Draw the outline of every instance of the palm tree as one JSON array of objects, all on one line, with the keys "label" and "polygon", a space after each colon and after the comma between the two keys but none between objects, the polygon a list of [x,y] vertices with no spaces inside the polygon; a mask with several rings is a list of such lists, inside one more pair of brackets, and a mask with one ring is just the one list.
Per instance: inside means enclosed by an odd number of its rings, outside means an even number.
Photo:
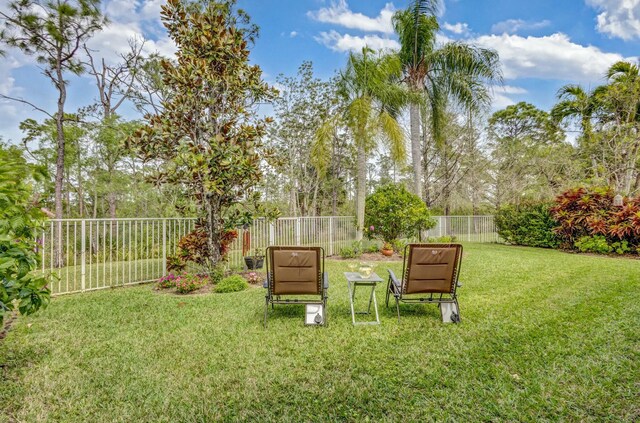
[{"label": "palm tree", "polygon": [[317,132],[313,154],[314,165],[320,169],[325,168],[326,152],[337,127],[344,125],[351,135],[355,144],[357,169],[356,184],[356,202],[357,240],[362,239],[362,231],[364,223],[364,211],[366,192],[366,168],[368,153],[375,148],[376,141],[382,137],[388,144],[393,161],[402,162],[405,156],[404,134],[396,119],[398,113],[407,101],[407,93],[398,82],[403,71],[397,55],[376,54],[370,49],[365,47],[359,54],[350,53],[346,69],[340,74],[338,91],[345,104],[338,114],[327,120]]},{"label": "palm tree", "polygon": [[557,97],[560,101],[551,109],[551,115],[554,120],[559,123],[566,119],[575,119],[579,120],[582,134],[582,146],[589,156],[591,163],[594,178],[599,178],[599,174],[592,135],[593,131],[592,120],[597,109],[597,99],[596,92],[587,92],[580,85],[569,84],[562,87],[558,90]]},{"label": "palm tree", "polygon": [[[450,42],[438,47],[436,37],[439,27],[435,14],[438,7],[439,0],[415,0],[409,8],[395,12],[393,19],[394,28],[399,37],[401,45],[399,55],[404,71],[404,79],[410,90],[421,97],[426,110],[433,139],[438,147],[443,144],[447,104],[451,99],[468,111],[476,112],[490,103],[487,82],[492,84],[501,80],[501,75],[498,56],[495,51],[459,42]],[[422,197],[422,167],[421,162],[422,148],[420,134],[420,102],[412,101],[409,106],[411,147],[414,178],[414,192]]]},{"label": "palm tree", "polygon": [[[636,174],[636,180],[640,182],[640,173],[637,168],[640,157],[640,69],[637,64],[620,61],[613,64],[607,72],[608,84],[598,91],[598,100],[607,114],[604,117],[609,125],[615,125],[617,134],[615,137],[624,143],[620,149],[618,170],[615,174],[615,183],[617,191],[627,194],[631,193],[634,174]],[[638,182],[636,189],[640,188]]]}]

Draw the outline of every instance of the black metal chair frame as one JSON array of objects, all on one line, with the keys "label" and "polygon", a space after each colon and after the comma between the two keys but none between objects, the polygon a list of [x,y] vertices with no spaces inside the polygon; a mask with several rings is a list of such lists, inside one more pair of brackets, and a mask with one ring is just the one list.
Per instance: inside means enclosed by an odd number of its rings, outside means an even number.
[{"label": "black metal chair frame", "polygon": [[[325,270],[325,251],[323,247],[291,246],[271,246],[266,248],[265,255],[267,277],[262,286],[267,289],[264,319],[264,327],[267,328],[268,308],[270,303],[274,310],[276,304],[288,305],[297,304],[323,304],[324,320],[323,325],[327,327],[327,309],[326,305],[328,296],[327,293],[329,286],[328,274]],[[318,278],[322,286],[320,300],[293,298],[282,298],[283,295],[278,295],[273,293],[273,286],[271,282],[273,281],[273,270],[271,260],[270,249],[289,250],[287,249],[304,250],[313,250],[319,248],[321,255]],[[287,294],[288,296],[297,294]],[[317,294],[309,294],[312,296]]]},{"label": "black metal chair frame", "polygon": [[[458,300],[457,295],[457,288],[463,286],[458,280],[460,272],[463,247],[459,244],[408,244],[404,250],[404,254],[402,280],[398,280],[395,274],[391,269],[387,269],[389,274],[386,296],[386,307],[389,308],[389,298],[393,294],[396,304],[398,323],[400,320],[400,302],[411,304],[429,304],[431,303],[436,304],[449,303],[455,304],[458,313],[453,313],[451,320],[455,323],[459,323],[461,319],[460,317]],[[429,293],[428,296],[407,297],[404,295],[422,295],[420,294],[405,294],[407,281],[409,273],[408,262],[410,258],[408,254],[409,249],[415,246],[424,247],[445,248],[455,246],[459,249],[454,267],[454,273],[450,292],[446,293]]]}]

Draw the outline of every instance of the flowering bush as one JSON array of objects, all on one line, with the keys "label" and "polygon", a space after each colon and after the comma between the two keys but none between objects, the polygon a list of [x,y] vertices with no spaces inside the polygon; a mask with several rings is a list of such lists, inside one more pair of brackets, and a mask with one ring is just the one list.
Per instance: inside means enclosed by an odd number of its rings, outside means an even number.
[{"label": "flowering bush", "polygon": [[254,272],[249,272],[245,277],[248,283],[251,284],[258,284],[261,282],[262,278],[258,273]]},{"label": "flowering bush", "polygon": [[171,273],[159,279],[157,283],[157,287],[161,289],[165,289],[172,288],[176,286],[176,281],[179,277]]},{"label": "flowering bush", "polygon": [[175,284],[177,292],[183,294],[192,292],[197,290],[205,286],[209,283],[209,277],[205,276],[190,274],[183,274],[176,279]]}]

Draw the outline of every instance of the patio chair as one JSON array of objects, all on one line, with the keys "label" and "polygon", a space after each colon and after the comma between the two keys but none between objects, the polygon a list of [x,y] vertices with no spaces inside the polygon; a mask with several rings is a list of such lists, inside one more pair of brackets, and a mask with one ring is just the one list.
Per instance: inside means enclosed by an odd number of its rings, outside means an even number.
[{"label": "patio chair", "polygon": [[270,303],[273,309],[276,304],[321,304],[323,308],[323,316],[316,315],[316,324],[326,324],[326,310],[327,292],[329,285],[328,276],[324,269],[324,249],[319,247],[281,246],[271,246],[266,249],[267,265],[266,263],[267,278],[263,286],[267,289],[264,322],[264,326],[267,327],[268,309]]},{"label": "patio chair", "polygon": [[463,247],[459,244],[410,244],[405,247],[402,280],[398,279],[392,270],[388,269],[389,275],[386,297],[386,305],[389,306],[389,299],[392,294],[396,303],[398,321],[400,321],[400,302],[407,303],[435,303],[439,306],[443,322],[460,323],[460,315],[456,290],[461,285],[458,280],[460,270]]}]

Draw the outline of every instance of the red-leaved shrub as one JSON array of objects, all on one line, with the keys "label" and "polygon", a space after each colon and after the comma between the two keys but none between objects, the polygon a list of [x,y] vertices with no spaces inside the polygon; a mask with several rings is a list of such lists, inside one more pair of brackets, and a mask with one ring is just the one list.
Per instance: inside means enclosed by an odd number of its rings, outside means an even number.
[{"label": "red-leaved shrub", "polygon": [[636,248],[640,245],[640,197],[634,198],[623,198],[623,207],[617,207],[613,205],[614,194],[611,188],[586,188],[582,187],[569,190],[557,197],[555,206],[551,208],[552,217],[560,224],[554,230],[561,240],[564,248],[573,248],[576,241],[582,237],[595,236],[604,236],[610,243],[624,241]]}]

